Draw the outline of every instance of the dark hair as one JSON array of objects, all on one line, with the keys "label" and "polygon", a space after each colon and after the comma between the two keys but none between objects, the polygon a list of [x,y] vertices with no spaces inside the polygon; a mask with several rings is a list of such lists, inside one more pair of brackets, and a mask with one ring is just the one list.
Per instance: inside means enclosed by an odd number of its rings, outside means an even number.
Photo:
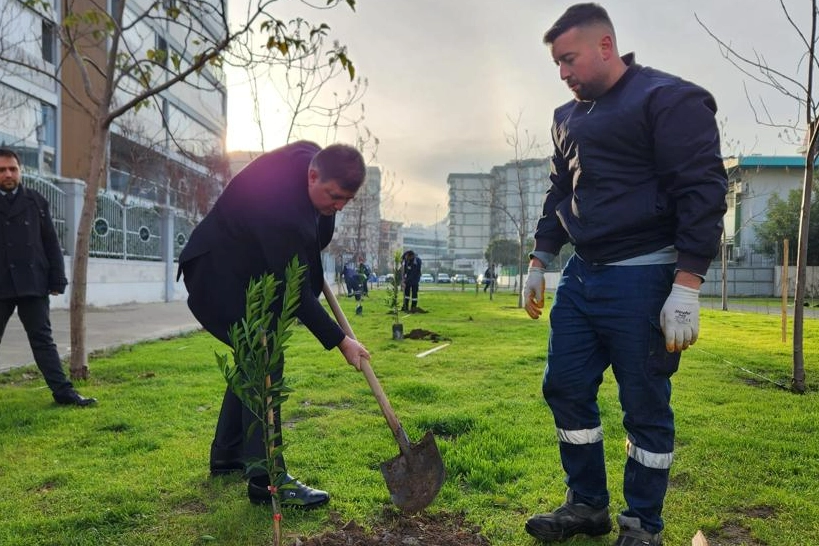
[{"label": "dark hair", "polygon": [[356,148],[343,144],[332,144],[319,151],[313,158],[310,166],[317,169],[322,181],[334,180],[338,183],[339,187],[347,191],[358,191],[366,178],[366,166],[362,155]]},{"label": "dark hair", "polygon": [[547,31],[544,36],[543,42],[548,45],[551,44],[563,34],[574,27],[587,26],[594,24],[604,24],[611,28],[613,33],[613,25],[605,9],[597,3],[582,3],[570,6],[558,20]]},{"label": "dark hair", "polygon": [[4,148],[0,148],[0,157],[9,157],[14,158],[17,162],[19,166],[21,163],[20,159],[16,152],[10,149]]}]

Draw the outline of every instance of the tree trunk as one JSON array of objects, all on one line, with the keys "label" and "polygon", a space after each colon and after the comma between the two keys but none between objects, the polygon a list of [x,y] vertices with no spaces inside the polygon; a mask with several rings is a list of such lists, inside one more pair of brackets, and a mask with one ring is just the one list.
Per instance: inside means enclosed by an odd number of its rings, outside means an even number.
[{"label": "tree trunk", "polygon": [[806,288],[806,269],[810,213],[812,196],[814,165],[816,154],[816,145],[815,134],[817,126],[815,120],[809,124],[808,139],[808,148],[806,153],[805,172],[803,183],[803,192],[800,216],[800,221],[796,271],[796,278],[794,304],[793,351],[793,373],[791,385],[793,391],[801,394],[806,391],[803,343],[804,303]]},{"label": "tree trunk", "polygon": [[70,378],[75,379],[87,379],[89,374],[86,345],[86,318],[87,276],[92,224],[96,209],[97,192],[106,173],[106,157],[108,130],[96,127],[93,132],[89,153],[91,153],[91,166],[78,227],[71,280],[72,286],[70,298]]},{"label": "tree trunk", "polygon": [[523,294],[523,278],[524,256],[529,254],[524,252],[525,237],[525,233],[519,233],[519,245],[518,268],[518,308],[521,309],[524,307]]}]

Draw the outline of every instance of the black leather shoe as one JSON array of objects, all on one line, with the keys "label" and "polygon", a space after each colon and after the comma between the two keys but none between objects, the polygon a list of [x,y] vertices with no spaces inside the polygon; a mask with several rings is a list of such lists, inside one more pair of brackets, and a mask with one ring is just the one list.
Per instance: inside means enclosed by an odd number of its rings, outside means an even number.
[{"label": "black leather shoe", "polygon": [[57,404],[64,405],[75,405],[81,407],[92,405],[97,403],[96,398],[86,398],[73,390],[67,393],[59,395],[54,395],[54,399]]},{"label": "black leather shoe", "polygon": [[544,541],[558,541],[567,539],[577,534],[585,534],[591,536],[607,535],[613,529],[608,507],[597,508],[581,503],[573,503],[570,490],[567,496],[567,501],[553,512],[535,515],[528,519],[525,525],[526,532],[537,539]]},{"label": "black leather shoe", "polygon": [[217,459],[211,459],[210,464],[210,474],[213,476],[225,475],[242,472],[244,471],[244,464],[241,460],[233,459],[227,459],[223,460]]},{"label": "black leather shoe", "polygon": [[[281,486],[281,497],[283,506],[299,508],[306,510],[311,510],[327,504],[330,498],[327,492],[306,486],[288,474],[286,480],[286,485]],[[248,485],[248,498],[252,504],[269,504],[271,500],[271,495],[268,489],[269,481],[268,476],[258,476],[249,478]]]}]

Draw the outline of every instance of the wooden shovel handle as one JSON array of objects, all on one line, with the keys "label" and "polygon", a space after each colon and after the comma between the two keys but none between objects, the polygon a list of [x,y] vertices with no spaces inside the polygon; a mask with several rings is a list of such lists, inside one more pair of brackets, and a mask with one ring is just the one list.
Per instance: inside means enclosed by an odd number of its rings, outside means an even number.
[{"label": "wooden shovel handle", "polygon": [[[374,394],[384,416],[402,452],[408,452],[410,448],[410,441],[395,414],[380,383],[374,373],[367,359],[362,359],[360,363],[361,370],[364,374],[371,389]],[[332,290],[325,280],[323,287],[323,293],[329,304],[337,321],[346,335],[353,339],[356,337]]]}]

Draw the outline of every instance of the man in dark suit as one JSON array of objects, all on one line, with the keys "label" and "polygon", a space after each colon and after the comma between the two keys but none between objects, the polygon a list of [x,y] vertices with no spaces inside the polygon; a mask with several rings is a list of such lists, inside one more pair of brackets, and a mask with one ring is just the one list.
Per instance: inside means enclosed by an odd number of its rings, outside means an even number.
[{"label": "man in dark suit", "polygon": [[[286,266],[294,256],[307,266],[297,316],[326,349],[338,348],[348,363],[359,369],[361,358],[370,358],[367,350],[355,340],[347,336],[317,300],[324,282],[320,251],[329,244],[333,234],[335,215],[354,197],[364,180],[366,168],[361,154],[352,147],[338,144],[322,149],[315,143],[300,141],[259,156],[232,179],[211,210],[193,232],[179,259],[180,269],[189,293],[188,305],[203,327],[220,340],[229,344],[229,327],[243,318],[245,311],[245,292],[251,279],[270,273],[283,280]],[[259,427],[254,427],[253,437],[247,439],[246,433],[254,418],[232,391],[227,388],[211,448],[210,469],[214,475],[244,470],[244,461],[264,458],[265,452]],[[295,487],[286,489],[284,500],[311,510],[330,501],[327,493],[304,485],[287,475]],[[255,470],[249,475],[248,496],[253,503],[269,502],[268,477]],[[275,411],[274,426],[281,442],[280,411]],[[278,308],[274,305],[274,318],[282,311]]]},{"label": "man in dark suit", "polygon": [[49,295],[63,294],[67,284],[62,253],[46,199],[38,191],[20,186],[21,174],[19,158],[14,151],[0,148],[0,249],[0,340],[11,316],[16,309],[27,334],[35,361],[58,404],[66,405],[87,406],[95,403],[96,399],[80,396],[66,376],[51,332]]}]

